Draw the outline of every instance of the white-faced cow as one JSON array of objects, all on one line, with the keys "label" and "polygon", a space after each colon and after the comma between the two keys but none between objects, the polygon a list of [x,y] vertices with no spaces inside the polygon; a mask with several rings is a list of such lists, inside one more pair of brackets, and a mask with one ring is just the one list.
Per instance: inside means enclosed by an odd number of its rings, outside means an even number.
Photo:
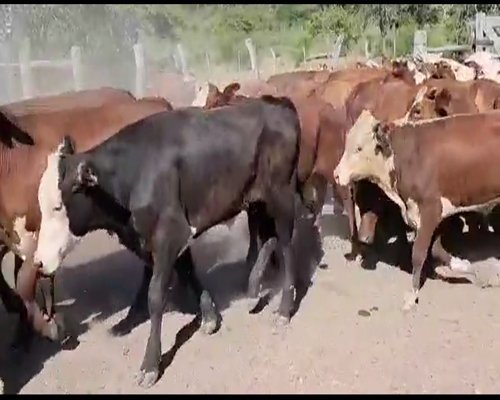
[{"label": "white-faced cow", "polygon": [[[490,211],[500,198],[500,160],[496,154],[500,144],[500,112],[493,111],[488,113],[455,116],[412,123],[381,123],[368,112],[364,110],[347,137],[345,152],[335,171],[335,178],[341,185],[366,178],[378,185],[400,208],[405,222],[417,231],[412,253],[413,279],[413,292],[406,297],[404,308],[409,310],[416,302],[421,282],[421,272],[434,238],[435,230],[443,218],[465,211]],[[463,272],[470,271],[470,263],[465,260],[446,254],[447,264],[451,269]]]},{"label": "white-faced cow", "polygon": [[[103,229],[116,233],[122,243],[148,263],[153,264],[153,272],[148,295],[151,329],[139,376],[139,384],[144,387],[152,386],[158,378],[161,353],[161,323],[166,285],[176,262],[180,262],[194,239],[213,226],[233,217],[253,203],[263,203],[276,224],[278,258],[285,275],[278,322],[288,322],[294,303],[294,278],[291,243],[293,236],[297,195],[301,193],[297,183],[297,163],[300,139],[300,123],[294,106],[288,99],[267,96],[242,104],[210,111],[193,108],[157,114],[130,125],[94,149],[81,154],[74,154],[68,137],[50,157],[38,190],[42,220],[35,260],[46,274],[53,274],[75,242],[91,231]],[[201,299],[203,324],[213,324],[219,315],[209,295]]]}]

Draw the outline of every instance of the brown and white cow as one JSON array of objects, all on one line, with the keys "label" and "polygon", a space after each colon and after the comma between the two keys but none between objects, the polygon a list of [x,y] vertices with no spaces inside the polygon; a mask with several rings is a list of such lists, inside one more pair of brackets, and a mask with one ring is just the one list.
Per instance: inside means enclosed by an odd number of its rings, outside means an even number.
[{"label": "brown and white cow", "polygon": [[[8,251],[12,251],[16,256],[16,274],[30,276],[29,280],[37,278],[29,272],[30,266],[28,262],[19,270],[23,259],[27,259],[36,242],[36,235],[40,225],[40,214],[37,195],[38,187],[42,173],[46,165],[47,155],[53,150],[66,134],[72,136],[79,151],[88,150],[110,137],[123,127],[138,120],[155,113],[172,109],[169,103],[163,99],[152,98],[130,101],[117,100],[95,107],[75,107],[66,110],[37,113],[29,113],[5,119],[8,123],[2,126],[2,131],[6,133],[19,131],[20,127],[34,138],[36,145],[11,148],[0,147],[0,223],[1,229],[0,262]],[[8,291],[3,275],[0,276],[0,293],[7,309],[19,312],[18,302]],[[15,286],[20,289],[19,285],[26,286],[31,284],[24,281],[17,281]],[[22,298],[26,301],[34,301],[34,296],[28,298]],[[33,106],[27,110],[35,110]]]},{"label": "brown and white cow", "polygon": [[[436,228],[444,218],[465,211],[488,211],[500,202],[500,179],[497,172],[500,168],[500,159],[495,155],[500,146],[500,111],[469,115],[461,115],[417,122],[396,123],[381,123],[368,111],[364,111],[347,136],[345,151],[335,171],[335,180],[342,185],[362,179],[367,179],[378,185],[392,201],[397,204],[406,223],[417,231],[412,253],[413,291],[405,297],[404,310],[413,307],[417,299],[421,283],[422,268],[433,241]],[[470,262],[447,254],[447,264],[453,271],[470,272]]]}]

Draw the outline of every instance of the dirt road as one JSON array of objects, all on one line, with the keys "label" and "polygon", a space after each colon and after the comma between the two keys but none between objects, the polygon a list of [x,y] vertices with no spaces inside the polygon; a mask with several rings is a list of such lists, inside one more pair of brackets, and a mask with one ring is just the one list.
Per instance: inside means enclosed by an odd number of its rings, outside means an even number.
[{"label": "dirt road", "polygon": [[[197,265],[223,313],[223,325],[213,337],[192,330],[193,315],[189,311],[190,297],[177,292],[172,300],[175,311],[165,313],[162,340],[166,371],[149,393],[494,393],[500,391],[500,315],[498,308],[500,293],[497,288],[483,289],[471,284],[452,284],[437,280],[426,280],[416,313],[401,313],[404,292],[410,287],[410,275],[393,266],[379,262],[376,270],[361,269],[359,261],[348,263],[343,256],[348,244],[342,237],[346,228],[341,216],[326,215],[322,219],[324,251],[323,262],[329,268],[316,270],[310,289],[289,326],[278,328],[273,325],[273,311],[277,306],[278,296],[259,314],[249,315],[242,295],[246,284],[241,261],[245,256],[247,245],[246,220],[244,216],[228,231],[226,227],[217,227],[194,246]],[[14,320],[1,309],[0,374],[5,383],[5,393],[142,393],[132,379],[142,360],[150,323],[142,324],[125,337],[117,338],[110,335],[109,329],[124,316],[138,286],[141,275],[140,262],[104,233],[99,232],[87,237],[70,256],[58,277],[58,301],[64,300],[65,309],[80,332],[80,346],[72,351],[60,351],[57,346],[40,339],[33,343],[32,352],[23,358],[15,357],[8,350]],[[312,241],[312,234],[305,232],[304,238]]]}]

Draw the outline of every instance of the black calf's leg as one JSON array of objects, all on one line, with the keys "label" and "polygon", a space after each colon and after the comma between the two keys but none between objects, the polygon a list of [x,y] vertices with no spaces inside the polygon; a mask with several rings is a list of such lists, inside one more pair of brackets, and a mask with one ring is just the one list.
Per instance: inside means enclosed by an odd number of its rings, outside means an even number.
[{"label": "black calf's leg", "polygon": [[178,275],[179,281],[185,286],[190,286],[194,291],[201,313],[201,330],[207,334],[211,334],[215,333],[220,325],[222,318],[210,294],[206,289],[205,291],[196,275],[191,249],[187,248],[180,256],[175,263],[175,269]]},{"label": "black calf's leg", "polygon": [[274,217],[278,242],[276,252],[279,262],[280,267],[284,272],[283,289],[281,301],[278,311],[279,316],[278,323],[285,324],[289,322],[294,307],[295,293],[295,275],[293,261],[292,237],[295,231],[295,212],[296,208],[295,203],[295,196],[292,188],[273,188],[273,193],[269,203],[269,214]]},{"label": "black calf's leg", "polygon": [[249,272],[253,267],[257,259],[260,248],[262,244],[259,239],[259,217],[258,208],[257,204],[250,204],[247,213],[247,217],[249,233],[249,246],[246,258],[246,265]]},{"label": "black calf's leg", "polygon": [[162,317],[165,304],[167,286],[175,263],[179,253],[186,244],[191,234],[190,226],[181,213],[172,213],[172,209],[168,211],[158,222],[158,228],[154,235],[153,242],[153,258],[154,262],[153,273],[148,292],[148,303],[150,318],[150,332],[143,361],[138,376],[138,384],[145,388],[151,387],[157,380],[159,375],[159,367],[161,359],[161,331]]},{"label": "black calf's leg", "polygon": [[5,245],[0,245],[0,297],[3,303],[5,308],[8,313],[21,313],[24,306],[22,304],[13,291],[13,290],[8,284],[1,270],[1,266],[5,255],[9,252],[9,248]]}]

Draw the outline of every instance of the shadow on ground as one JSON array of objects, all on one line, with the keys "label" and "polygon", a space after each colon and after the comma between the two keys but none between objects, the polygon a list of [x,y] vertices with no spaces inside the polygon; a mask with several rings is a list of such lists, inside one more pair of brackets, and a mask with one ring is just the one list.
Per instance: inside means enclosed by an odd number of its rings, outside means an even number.
[{"label": "shadow on ground", "polygon": [[[89,320],[104,320],[129,307],[138,289],[142,276],[142,263],[131,252],[122,249],[99,258],[62,269],[56,278],[56,301],[73,304],[60,305],[59,310],[64,314],[67,326],[79,336],[89,330]],[[214,234],[203,237],[194,245],[193,253],[198,273],[202,282],[211,293],[221,312],[229,307],[234,300],[246,296],[248,272],[243,261],[248,247],[248,235],[245,218],[228,231],[224,227],[216,228],[225,230],[225,234]],[[44,362],[61,350],[60,346],[37,337],[33,341],[30,350],[27,354],[14,354],[9,348],[16,320],[13,316],[0,311],[0,322],[4,328],[0,334],[0,348],[2,352],[0,375],[4,382],[4,393],[18,393],[43,367]],[[322,254],[318,231],[305,221],[299,225],[297,245],[295,249],[301,278],[308,285]],[[174,284],[170,290],[166,311],[177,311],[188,314],[195,314],[197,309],[193,294]],[[198,324],[193,321],[177,333],[175,345],[163,356],[162,364],[169,364],[179,347],[187,340],[182,332],[196,330]]]}]

